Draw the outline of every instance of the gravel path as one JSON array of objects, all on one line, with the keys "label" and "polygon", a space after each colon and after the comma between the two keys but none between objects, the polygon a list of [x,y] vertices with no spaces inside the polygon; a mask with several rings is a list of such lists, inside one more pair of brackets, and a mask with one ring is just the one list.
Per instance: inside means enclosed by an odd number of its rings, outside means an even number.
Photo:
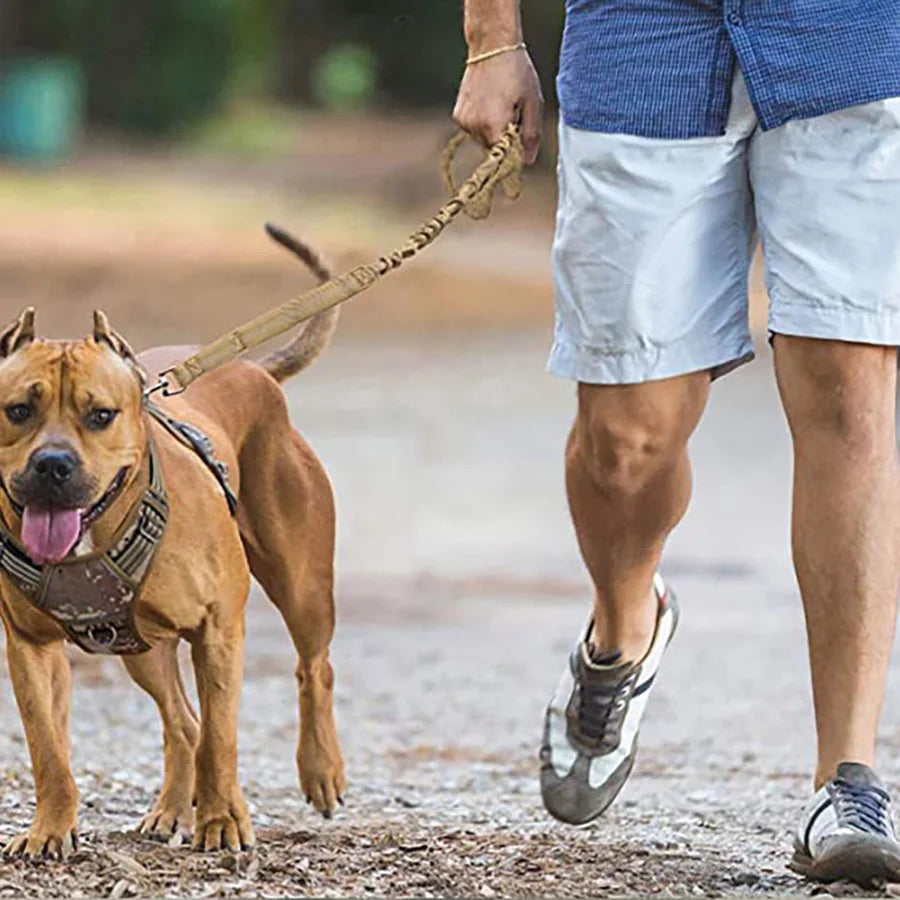
[{"label": "gravel path", "polygon": [[[95,896],[479,895],[483,896],[810,893],[810,889],[785,870],[789,828],[810,787],[812,727],[801,614],[787,554],[789,458],[786,430],[777,409],[768,357],[723,381],[693,445],[697,487],[692,511],[670,545],[666,569],[682,600],[683,621],[650,706],[635,774],[609,815],[591,830],[567,830],[544,817],[537,792],[535,754],[543,708],[586,610],[588,594],[561,494],[561,451],[573,405],[571,387],[542,374],[544,339],[526,336],[506,339],[450,339],[407,345],[342,343],[290,389],[294,417],[332,473],[340,510],[338,633],[334,646],[338,722],[351,782],[346,806],[328,823],[301,802],[293,762],[296,721],[292,650],[276,615],[258,591],[251,599],[241,725],[241,769],[261,843],[254,854],[205,856],[139,839],[128,830],[151,803],[162,764],[157,720],[151,702],[127,680],[118,662],[72,654],[75,665],[74,757],[83,804],[83,848],[67,866],[0,862],[0,895]],[[33,807],[26,749],[5,671],[0,682],[0,714],[7,726],[0,735],[1,831],[5,836],[26,825]],[[881,768],[889,783],[900,784],[900,720],[895,689],[885,705]]]}]

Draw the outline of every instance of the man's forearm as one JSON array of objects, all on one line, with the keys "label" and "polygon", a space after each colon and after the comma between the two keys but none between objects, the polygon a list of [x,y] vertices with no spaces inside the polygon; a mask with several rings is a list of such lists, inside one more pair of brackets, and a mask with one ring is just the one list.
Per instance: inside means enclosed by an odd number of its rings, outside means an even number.
[{"label": "man's forearm", "polygon": [[464,28],[465,38],[471,53],[476,54],[486,52],[501,46],[518,43],[522,40],[522,29],[520,9],[520,0],[464,0]]}]

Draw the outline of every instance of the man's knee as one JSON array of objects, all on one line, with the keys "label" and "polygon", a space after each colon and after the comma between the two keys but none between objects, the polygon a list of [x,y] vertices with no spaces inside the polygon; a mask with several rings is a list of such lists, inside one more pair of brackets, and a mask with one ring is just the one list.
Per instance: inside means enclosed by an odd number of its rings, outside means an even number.
[{"label": "man's knee", "polygon": [[661,470],[669,467],[683,448],[673,448],[670,436],[645,422],[633,420],[607,421],[576,425],[576,437],[573,441],[573,464],[578,465],[603,494],[632,496],[639,495]]},{"label": "man's knee", "polygon": [[895,348],[823,340],[776,336],[775,343],[776,373],[784,407],[795,440],[823,438],[843,444],[845,451],[866,453],[883,445],[886,439],[893,441],[897,358]]},{"label": "man's knee", "polygon": [[568,460],[569,469],[579,468],[603,493],[630,496],[639,495],[661,472],[671,469],[682,457],[687,441],[701,414],[708,392],[709,376],[702,375],[636,385],[618,386],[579,385],[577,415],[569,445]]}]

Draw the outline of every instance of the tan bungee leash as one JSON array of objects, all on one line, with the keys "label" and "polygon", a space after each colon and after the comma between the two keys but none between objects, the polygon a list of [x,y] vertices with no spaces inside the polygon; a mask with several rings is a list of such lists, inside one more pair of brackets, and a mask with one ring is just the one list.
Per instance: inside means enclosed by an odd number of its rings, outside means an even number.
[{"label": "tan bungee leash", "polygon": [[463,211],[474,219],[485,219],[490,213],[494,192],[499,184],[509,199],[515,199],[520,194],[523,154],[518,126],[511,123],[489,151],[485,159],[458,188],[452,182],[451,167],[456,151],[468,136],[461,131],[451,139],[441,157],[441,172],[451,197],[433,217],[416,229],[403,245],[372,263],[361,265],[286,302],[205,345],[188,358],[161,373],[159,381],[146,391],[147,396],[160,390],[165,397],[179,394],[200,376],[236,358],[247,351],[293,328],[316,315],[348,300],[370,287],[383,276],[399,267],[434,241],[449,223]]}]

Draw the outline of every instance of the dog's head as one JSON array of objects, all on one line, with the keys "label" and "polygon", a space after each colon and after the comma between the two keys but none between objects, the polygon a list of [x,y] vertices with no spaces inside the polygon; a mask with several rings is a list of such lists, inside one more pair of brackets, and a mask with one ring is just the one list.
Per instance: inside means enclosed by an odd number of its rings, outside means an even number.
[{"label": "dog's head", "polygon": [[143,374],[128,344],[110,326],[104,313],[95,311],[93,334],[81,341],[61,342],[35,338],[33,309],[29,309],[0,333],[0,477],[9,502],[22,517],[22,542],[35,563],[59,562],[74,549],[86,527],[133,475],[143,456],[146,434],[142,416]]}]

